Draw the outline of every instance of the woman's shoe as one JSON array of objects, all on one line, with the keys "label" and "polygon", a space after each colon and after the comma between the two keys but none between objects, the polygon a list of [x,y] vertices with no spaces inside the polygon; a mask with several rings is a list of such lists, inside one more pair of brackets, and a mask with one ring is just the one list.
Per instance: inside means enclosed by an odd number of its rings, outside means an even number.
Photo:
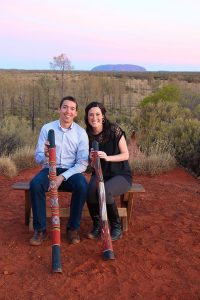
[{"label": "woman's shoe", "polygon": [[115,202],[111,204],[107,204],[107,212],[110,225],[110,230],[111,240],[114,241],[118,240],[119,239],[122,237],[122,230],[121,223],[117,207]]},{"label": "woman's shoe", "polygon": [[115,241],[121,238],[122,236],[122,232],[121,225],[117,223],[112,223],[111,226],[111,230],[110,234],[112,242],[113,241]]},{"label": "woman's shoe", "polygon": [[99,204],[97,203],[87,203],[88,209],[93,222],[93,228],[91,232],[87,233],[87,235],[86,235],[88,239],[96,239],[100,236],[101,232],[100,220],[99,211]]},{"label": "woman's shoe", "polygon": [[87,233],[87,238],[90,239],[97,239],[101,234],[101,229],[100,225],[99,216],[93,216],[93,228],[91,232]]}]

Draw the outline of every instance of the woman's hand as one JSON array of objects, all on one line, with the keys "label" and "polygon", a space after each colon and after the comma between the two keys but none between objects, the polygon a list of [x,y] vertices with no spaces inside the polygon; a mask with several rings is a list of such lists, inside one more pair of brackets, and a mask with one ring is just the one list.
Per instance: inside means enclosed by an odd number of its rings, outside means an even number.
[{"label": "woman's hand", "polygon": [[[97,151],[97,155],[100,159],[104,159],[105,161],[109,161],[109,156],[107,156],[107,154],[103,151]],[[94,166],[93,157],[94,153],[94,149],[92,147],[90,153],[90,154],[89,158],[90,156],[90,164],[93,168]]]},{"label": "woman's hand", "polygon": [[[97,151],[97,155],[100,159],[104,159],[105,161],[109,161],[109,156],[107,156],[107,154],[103,151]],[[93,167],[93,158],[94,150],[92,147],[90,153],[91,166]]]},{"label": "woman's hand", "polygon": [[109,156],[107,156],[107,154],[103,151],[98,151],[98,157],[105,160],[105,161],[109,161]]}]

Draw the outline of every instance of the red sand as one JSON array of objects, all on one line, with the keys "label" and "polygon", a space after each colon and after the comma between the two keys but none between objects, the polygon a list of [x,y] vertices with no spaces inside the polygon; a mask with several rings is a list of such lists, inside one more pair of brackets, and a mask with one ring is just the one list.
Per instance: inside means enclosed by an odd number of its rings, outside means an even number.
[{"label": "red sand", "polygon": [[[114,251],[117,258],[113,261],[102,261],[101,242],[88,240],[84,237],[84,233],[88,231],[91,225],[90,219],[82,221],[81,230],[81,243],[76,245],[69,245],[65,238],[65,228],[66,220],[62,220],[61,229],[63,274],[51,274],[51,238],[39,247],[29,247],[29,239],[32,235],[24,223],[24,196],[22,191],[12,191],[11,186],[14,182],[31,179],[38,169],[22,171],[18,176],[11,180],[0,175],[1,198],[0,213],[1,224],[0,229],[0,299],[61,299],[82,300],[89,299],[93,300],[110,299],[114,300],[137,299],[149,300],[154,299],[165,300],[169,299],[192,300],[200,299],[200,227],[199,223],[200,215],[200,182],[180,168],[155,177],[135,176],[134,180],[144,185],[146,193],[136,198],[131,223],[128,231],[121,240],[113,243]],[[50,220],[48,229],[50,233]]]}]

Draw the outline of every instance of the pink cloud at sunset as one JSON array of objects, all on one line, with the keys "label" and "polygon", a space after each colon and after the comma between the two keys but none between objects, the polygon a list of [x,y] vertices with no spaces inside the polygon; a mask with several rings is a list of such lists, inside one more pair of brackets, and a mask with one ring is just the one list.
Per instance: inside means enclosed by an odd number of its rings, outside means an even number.
[{"label": "pink cloud at sunset", "polygon": [[198,14],[200,10],[200,3],[195,0],[188,1],[170,0],[166,3],[156,0],[149,1],[142,0],[137,4],[130,0],[123,1],[84,1],[76,0],[72,2],[47,0],[40,1],[36,0],[17,0],[19,1],[9,0],[1,4],[0,17],[0,68],[33,68],[49,69],[49,62],[53,56],[63,53],[67,54],[75,68],[88,70],[96,65],[110,63],[123,63],[138,64],[150,70],[171,68],[171,70],[200,70],[200,20]]}]

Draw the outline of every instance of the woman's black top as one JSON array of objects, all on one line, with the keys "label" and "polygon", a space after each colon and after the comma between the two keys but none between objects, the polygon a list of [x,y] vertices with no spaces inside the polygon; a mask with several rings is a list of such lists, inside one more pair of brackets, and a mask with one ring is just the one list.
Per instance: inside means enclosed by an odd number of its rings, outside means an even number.
[{"label": "woman's black top", "polygon": [[[95,140],[99,143],[99,151],[104,151],[108,156],[120,154],[119,146],[119,142],[122,136],[126,137],[124,131],[116,124],[110,124],[110,132],[105,134],[104,131],[96,135],[93,135],[92,140],[90,140],[90,149],[92,146],[92,141]],[[112,177],[117,175],[121,175],[125,177],[131,184],[132,182],[132,174],[128,160],[119,162],[108,162],[103,159],[101,159],[101,164],[103,176],[105,181]]]}]

